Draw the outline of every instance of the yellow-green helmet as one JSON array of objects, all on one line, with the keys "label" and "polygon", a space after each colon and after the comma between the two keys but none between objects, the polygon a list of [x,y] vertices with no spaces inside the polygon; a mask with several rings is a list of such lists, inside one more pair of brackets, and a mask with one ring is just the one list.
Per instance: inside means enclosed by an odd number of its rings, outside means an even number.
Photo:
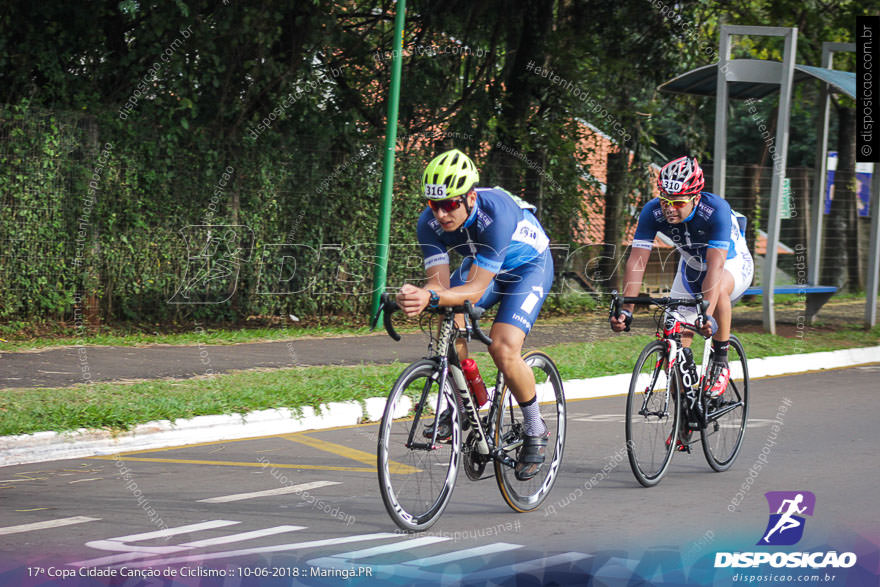
[{"label": "yellow-green helmet", "polygon": [[423,175],[421,187],[423,196],[432,200],[441,200],[453,198],[466,194],[479,180],[479,174],[472,160],[464,153],[457,148],[443,153],[433,159],[428,165]]}]

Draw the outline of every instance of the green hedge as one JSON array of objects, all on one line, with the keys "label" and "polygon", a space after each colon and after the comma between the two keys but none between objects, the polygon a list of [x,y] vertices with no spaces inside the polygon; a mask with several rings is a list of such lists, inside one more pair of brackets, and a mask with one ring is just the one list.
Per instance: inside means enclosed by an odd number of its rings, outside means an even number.
[{"label": "green hedge", "polygon": [[[223,321],[284,312],[300,316],[366,312],[369,307],[381,179],[381,142],[363,140],[344,150],[330,137],[310,136],[282,142],[267,134],[227,155],[217,152],[210,141],[193,133],[186,143],[173,143],[177,134],[112,120],[39,111],[25,104],[0,108],[0,239],[0,320],[75,320],[95,313],[105,320],[157,321],[188,318]],[[398,153],[391,242],[415,244],[415,222],[421,206],[416,187],[425,152]],[[422,277],[422,271],[415,247],[393,246],[388,285]],[[187,298],[178,291],[187,281],[193,286]],[[199,251],[214,237],[208,251]],[[91,299],[98,308],[88,308]]]}]

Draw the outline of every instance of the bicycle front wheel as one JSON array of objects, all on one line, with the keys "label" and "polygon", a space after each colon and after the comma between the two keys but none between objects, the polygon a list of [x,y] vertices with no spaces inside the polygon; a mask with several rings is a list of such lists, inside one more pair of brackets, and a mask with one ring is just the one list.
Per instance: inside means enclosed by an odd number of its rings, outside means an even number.
[{"label": "bicycle front wheel", "polygon": [[713,470],[720,472],[730,469],[741,448],[748,417],[749,383],[747,360],[742,344],[736,337],[731,335],[729,344],[728,355],[730,370],[730,379],[727,389],[717,398],[706,399],[707,426],[702,431],[701,439],[705,457]]},{"label": "bicycle front wheel", "polygon": [[680,417],[677,402],[677,378],[668,374],[665,343],[655,340],[646,346],[641,353],[634,369],[627,398],[626,415],[626,446],[633,474],[642,486],[650,487],[659,483],[669,466],[677,440]]},{"label": "bicycle front wheel", "polygon": [[[530,351],[522,357],[534,374],[541,415],[550,434],[546,450],[544,463],[537,475],[526,481],[517,481],[514,469],[496,460],[494,464],[496,479],[503,498],[508,505],[517,512],[531,511],[539,507],[549,494],[558,476],[564,448],[566,431],[566,405],[561,377],[555,365],[547,354],[537,351]],[[499,378],[494,401],[499,402],[495,410],[494,444],[513,460],[516,460],[523,444],[523,417],[517,401],[509,387],[503,383],[503,378]]]},{"label": "bicycle front wheel", "polygon": [[[451,497],[459,467],[461,448],[461,429],[459,412],[449,379],[441,392],[439,388],[438,366],[434,361],[422,360],[411,364],[400,376],[390,392],[381,423],[377,454],[377,464],[380,489],[385,506],[390,516],[400,528],[409,531],[423,531],[435,523],[444,511]],[[440,399],[439,410],[452,410],[452,435],[449,440],[430,446],[430,435],[425,436],[425,428],[433,425],[435,412],[438,408],[438,395]]]}]

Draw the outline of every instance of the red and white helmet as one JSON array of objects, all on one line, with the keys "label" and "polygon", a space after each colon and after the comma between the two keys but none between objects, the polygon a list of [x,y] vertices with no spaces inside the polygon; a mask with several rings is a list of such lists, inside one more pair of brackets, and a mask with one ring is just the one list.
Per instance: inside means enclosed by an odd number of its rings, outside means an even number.
[{"label": "red and white helmet", "polygon": [[683,156],[668,163],[663,167],[658,177],[658,186],[661,192],[673,196],[690,196],[700,194],[705,184],[703,172],[696,159]]}]

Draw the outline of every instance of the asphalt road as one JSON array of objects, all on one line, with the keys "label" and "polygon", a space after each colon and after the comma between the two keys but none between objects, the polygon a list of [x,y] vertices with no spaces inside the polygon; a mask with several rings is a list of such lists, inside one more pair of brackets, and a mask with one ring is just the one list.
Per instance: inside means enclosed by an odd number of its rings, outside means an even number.
[{"label": "asphalt road", "polygon": [[[140,347],[93,346],[56,348],[37,351],[5,353],[0,354],[0,389],[46,387],[64,387],[86,382],[83,377],[83,365],[87,365],[90,381],[125,381],[161,378],[185,378],[244,369],[323,365],[354,365],[369,363],[411,362],[426,355],[427,339],[424,334],[405,334],[400,342],[392,341],[383,331],[367,336],[293,339],[289,341],[227,345],[194,345],[184,346],[156,345]],[[539,321],[526,339],[525,348],[537,348],[564,342],[588,342],[610,337],[606,315],[601,313],[585,319],[551,322]],[[806,336],[820,336],[829,328],[861,323],[865,304],[859,300],[827,303],[819,315],[823,326],[807,328]],[[734,331],[761,331],[761,307],[737,306],[734,317]],[[777,320],[780,333],[793,337],[803,313],[797,306],[777,310]],[[640,313],[634,325],[634,332],[653,334],[654,326],[649,313]]]},{"label": "asphalt road", "polygon": [[[384,364],[400,361],[408,363],[427,355],[428,338],[423,333],[403,334],[401,341],[395,342],[383,332],[372,335],[294,339],[290,341],[225,345],[155,345],[142,347],[89,346],[59,348],[28,352],[4,353],[0,359],[0,388],[64,387],[86,382],[83,377],[83,364],[91,381],[122,381],[163,378],[188,378],[207,374],[257,368],[276,368],[319,365],[358,365],[363,363]],[[606,321],[592,319],[562,324],[537,325],[528,338],[525,349],[536,348],[561,342],[583,342],[610,336]],[[644,332],[654,332],[647,318],[641,326]]]},{"label": "asphalt road", "polygon": [[[730,472],[711,472],[700,451],[676,455],[666,477],[657,488],[645,489],[636,483],[624,454],[623,396],[569,402],[569,430],[561,476],[541,510],[517,515],[504,504],[493,479],[471,482],[461,473],[451,503],[439,522],[428,533],[412,536],[399,534],[382,505],[375,470],[376,424],[125,454],[115,457],[78,459],[0,468],[0,585],[151,584],[131,573],[166,573],[160,584],[198,585],[339,584],[341,568],[360,574],[345,583],[371,584],[378,578],[390,584],[544,584],[551,579],[563,584],[617,585],[638,576],[656,584],[733,584],[733,570],[711,568],[716,550],[754,550],[768,522],[767,491],[812,491],[817,503],[798,549],[852,550],[859,552],[860,564],[847,570],[847,586],[876,578],[880,551],[876,403],[880,365],[753,381],[749,429],[743,450]],[[111,578],[58,578],[64,573],[116,574]],[[183,576],[230,572],[226,579]]]}]

